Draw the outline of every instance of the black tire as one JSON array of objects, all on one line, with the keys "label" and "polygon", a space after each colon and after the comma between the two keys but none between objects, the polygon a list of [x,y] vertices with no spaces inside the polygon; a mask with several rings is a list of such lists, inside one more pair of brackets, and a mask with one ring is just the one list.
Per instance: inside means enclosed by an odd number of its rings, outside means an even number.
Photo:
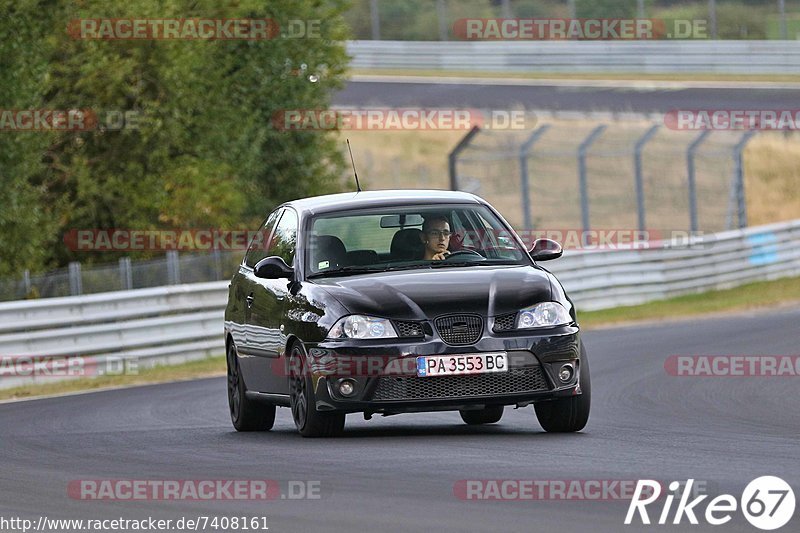
[{"label": "black tire", "polygon": [[273,428],[276,412],[276,405],[254,401],[246,397],[247,390],[243,379],[238,361],[236,348],[233,342],[229,342],[227,353],[228,399],[232,423],[235,429],[240,432],[261,431],[267,431]]},{"label": "black tire", "polygon": [[300,342],[293,345],[289,362],[289,379],[290,401],[292,416],[299,433],[304,437],[331,437],[339,435],[344,430],[346,413],[317,411],[311,377],[306,367],[306,351]]},{"label": "black tire", "polygon": [[548,432],[576,432],[582,430],[586,425],[589,419],[591,400],[591,388],[589,366],[585,348],[581,344],[581,357],[579,365],[579,375],[582,394],[571,397],[536,403],[534,405],[537,418],[543,429]]},{"label": "black tire", "polygon": [[497,406],[489,406],[479,410],[460,410],[460,414],[463,421],[469,425],[476,425],[496,423],[502,418],[504,411],[504,406],[501,405]]}]

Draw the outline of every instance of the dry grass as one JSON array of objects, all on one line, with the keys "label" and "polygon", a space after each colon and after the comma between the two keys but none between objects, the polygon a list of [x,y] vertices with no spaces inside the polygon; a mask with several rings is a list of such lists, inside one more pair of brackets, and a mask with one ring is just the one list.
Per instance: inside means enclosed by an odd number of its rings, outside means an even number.
[{"label": "dry grass", "polygon": [[758,225],[800,217],[800,135],[796,134],[787,137],[780,133],[767,133],[755,136],[748,146],[745,153],[746,191],[748,203],[749,224]]},{"label": "dry grass", "polygon": [[[348,131],[340,134],[351,139],[362,184],[369,189],[449,189],[448,154],[466,132],[459,131]],[[576,228],[580,223],[575,146],[599,121],[547,119],[538,124],[551,123],[551,128],[536,148],[548,156],[531,158],[531,193],[535,225],[565,228]],[[800,218],[800,135],[764,132],[751,139],[745,153],[745,172],[748,215],[750,226]],[[645,121],[614,121],[596,144],[588,163],[593,224],[607,228],[636,227],[632,158],[630,152],[633,141],[651,125]],[[697,133],[662,129],[645,148],[645,194],[648,207],[648,228],[682,229],[688,221],[687,209],[685,148]],[[459,164],[459,173],[466,178],[461,186],[480,185],[476,192],[489,200],[516,226],[521,227],[522,219],[518,164],[513,145],[521,137],[527,132],[480,134],[476,139],[476,150],[464,154],[469,159]],[[740,132],[714,132],[704,143],[696,159],[699,220],[701,231],[718,231],[724,229],[728,206],[728,190],[733,169],[730,148],[740,136]],[[604,151],[612,155],[598,157]],[[492,152],[501,154],[489,159]]]}]

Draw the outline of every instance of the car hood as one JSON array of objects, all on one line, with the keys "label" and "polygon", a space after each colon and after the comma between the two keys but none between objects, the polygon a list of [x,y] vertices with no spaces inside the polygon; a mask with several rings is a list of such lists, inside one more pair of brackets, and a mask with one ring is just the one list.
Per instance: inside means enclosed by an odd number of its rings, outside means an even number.
[{"label": "car hood", "polygon": [[399,319],[431,319],[443,314],[456,313],[475,313],[484,316],[496,316],[516,311],[541,301],[549,301],[551,296],[550,282],[546,273],[532,266],[481,266],[483,267],[439,268],[428,270],[413,270],[368,274],[337,278],[317,278],[314,282],[332,295],[352,314],[362,314]]}]

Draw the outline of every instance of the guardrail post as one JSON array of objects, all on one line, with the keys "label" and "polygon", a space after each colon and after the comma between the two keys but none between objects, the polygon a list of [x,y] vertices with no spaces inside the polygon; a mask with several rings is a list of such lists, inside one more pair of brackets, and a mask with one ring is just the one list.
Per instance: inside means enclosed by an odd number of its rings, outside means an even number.
[{"label": "guardrail post", "polygon": [[124,257],[119,259],[119,266],[120,282],[121,290],[132,290],[133,288],[132,276],[131,259],[128,257]]},{"label": "guardrail post", "polygon": [[578,159],[579,181],[581,205],[582,224],[584,232],[588,232],[590,228],[590,221],[587,172],[586,165],[586,155],[590,147],[606,128],[606,125],[601,125],[593,129],[590,133],[581,143],[578,148]]},{"label": "guardrail post", "polygon": [[168,276],[168,284],[173,285],[180,284],[180,270],[179,255],[176,250],[171,250],[166,253]]},{"label": "guardrail post", "polygon": [[530,150],[537,141],[550,127],[549,125],[543,125],[534,131],[525,142],[521,145],[519,153],[520,172],[522,195],[522,204],[524,227],[523,229],[528,230],[533,228],[530,203],[528,158]]},{"label": "guardrail post", "polygon": [[645,145],[655,134],[658,130],[660,126],[655,124],[641,137],[637,140],[634,150],[634,161],[635,179],[637,202],[637,214],[639,230],[644,232],[646,225],[646,209],[644,195],[644,188],[642,166],[642,152]]},{"label": "guardrail post", "polygon": [[77,296],[82,294],[82,288],[81,265],[79,262],[70,262],[68,266],[68,272],[70,291],[71,296]]},{"label": "guardrail post", "polygon": [[698,230],[697,208],[696,195],[696,188],[695,167],[694,160],[695,154],[700,145],[710,134],[712,130],[705,130],[698,135],[690,144],[687,149],[687,162],[688,184],[689,205],[690,225],[690,230],[694,235]]},{"label": "guardrail post", "polygon": [[[749,131],[744,133],[737,144],[733,147],[734,167],[734,174],[731,186],[731,199],[735,201],[737,208],[738,227],[743,228],[747,226],[746,200],[744,178],[743,152],[750,139],[755,135],[756,131]],[[732,227],[732,214],[734,201],[729,204],[726,226],[730,230]]]},{"label": "guardrail post", "polygon": [[461,151],[467,148],[469,144],[474,137],[480,130],[479,126],[474,126],[461,140],[451,152],[448,157],[449,163],[449,173],[451,190],[455,191],[459,190],[459,186],[457,172],[457,159]]}]

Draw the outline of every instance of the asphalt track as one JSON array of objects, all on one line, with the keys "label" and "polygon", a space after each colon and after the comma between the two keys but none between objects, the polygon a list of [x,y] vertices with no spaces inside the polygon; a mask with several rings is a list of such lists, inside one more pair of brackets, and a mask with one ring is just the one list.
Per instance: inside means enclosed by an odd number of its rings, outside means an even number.
[{"label": "asphalt track", "polygon": [[333,104],[338,106],[377,107],[407,107],[440,108],[459,107],[505,110],[510,109],[593,112],[599,111],[645,113],[661,113],[676,109],[797,109],[800,98],[800,87],[795,84],[777,85],[771,88],[762,86],[738,87],[722,84],[716,86],[700,87],[688,84],[630,84],[622,82],[585,83],[571,82],[548,85],[540,83],[521,85],[511,81],[506,84],[483,84],[478,80],[462,83],[439,80],[402,82],[390,79],[386,81],[349,81],[344,88],[333,96]]},{"label": "asphalt track", "polygon": [[[454,496],[454,483],[467,479],[633,480],[650,477],[661,481],[703,479],[712,495],[730,493],[738,498],[748,481],[763,475],[778,475],[800,490],[800,398],[797,377],[725,378],[670,377],[664,369],[664,360],[672,354],[797,354],[800,307],[683,322],[600,330],[585,333],[593,376],[593,410],[587,429],[580,434],[550,435],[539,429],[532,408],[508,410],[498,425],[474,428],[463,425],[457,413],[402,415],[365,421],[357,415],[349,415],[345,437],[332,440],[302,439],[294,430],[288,409],[279,409],[275,428],[269,433],[235,434],[228,419],[224,378],[210,379],[0,405],[0,517],[99,518],[173,518],[199,516],[266,516],[270,531],[310,532],[315,531],[586,531],[599,532],[650,531],[756,531],[738,511],[726,526],[639,526],[623,526],[627,503],[618,501],[463,501]],[[288,480],[319,480],[321,499],[299,500],[190,502],[138,501],[82,501],[67,497],[69,480],[94,479],[278,479],[284,491]],[[798,531],[799,513],[782,531]]]}]

